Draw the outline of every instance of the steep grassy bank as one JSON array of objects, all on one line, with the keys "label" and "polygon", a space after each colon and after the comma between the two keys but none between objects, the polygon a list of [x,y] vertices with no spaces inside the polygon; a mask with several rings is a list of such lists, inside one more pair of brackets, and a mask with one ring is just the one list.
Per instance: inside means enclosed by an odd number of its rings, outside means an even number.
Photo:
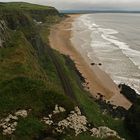
[{"label": "steep grassy bank", "polygon": [[18,123],[17,130],[14,135],[10,135],[6,136],[2,135],[2,131],[1,129],[0,138],[1,140],[16,139],[23,139],[25,140],[38,139],[45,129],[44,125],[40,121],[42,116],[46,114],[51,112],[54,108],[56,104],[63,106],[69,110],[68,112],[73,109],[73,102],[69,98],[65,96],[62,88],[59,81],[55,82],[54,77],[58,78],[53,64],[49,57],[48,53],[44,47],[44,44],[39,34],[40,23],[46,21],[48,27],[51,23],[56,22],[60,17],[57,10],[51,7],[41,6],[24,3],[0,3],[0,40],[1,44],[0,53],[0,88],[1,86],[0,95],[0,119],[4,118],[11,113],[11,114],[18,110],[23,109],[29,110],[29,116],[25,119],[20,119]]},{"label": "steep grassy bank", "polygon": [[[92,138],[88,132],[87,133],[76,136],[72,130],[68,130],[65,134],[59,134],[54,131],[54,126],[47,126],[41,122],[42,117],[51,113],[53,110],[56,104],[65,108],[67,112],[54,116],[54,120],[57,121],[66,118],[68,113],[73,110],[74,106],[78,105],[91,124],[97,127],[103,125],[107,126],[119,132],[120,136],[125,138],[128,140],[133,140],[131,138],[123,126],[123,122],[121,119],[115,120],[109,114],[104,115],[100,109],[99,105],[94,100],[90,98],[89,93],[84,90],[81,83],[83,82],[72,61],[68,58],[51,49],[49,45],[48,39],[50,27],[64,18],[59,14],[57,10],[51,7],[41,6],[24,3],[0,3],[0,40],[1,44],[0,51],[0,120],[10,114],[13,114],[17,111],[23,109],[27,110],[28,114],[27,118],[19,118],[16,130],[12,135],[2,135],[2,129],[0,129],[0,140],[42,140],[49,137],[60,140],[64,139],[71,140],[71,139],[80,140],[84,139],[101,140],[101,138]],[[106,140],[117,140],[116,137],[103,139]]]}]

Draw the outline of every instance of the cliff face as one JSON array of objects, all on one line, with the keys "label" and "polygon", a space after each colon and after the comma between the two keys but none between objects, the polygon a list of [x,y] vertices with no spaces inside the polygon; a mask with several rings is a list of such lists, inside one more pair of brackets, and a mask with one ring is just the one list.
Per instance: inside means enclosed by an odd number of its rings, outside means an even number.
[{"label": "cliff face", "polygon": [[[49,74],[52,70],[56,76],[55,68],[49,57],[48,53],[41,38],[40,33],[40,29],[43,25],[46,22],[48,31],[49,29],[50,23],[47,23],[48,19],[51,23],[51,24],[60,18],[59,14],[57,10],[51,7],[44,6],[40,6],[24,3],[0,3],[0,140],[3,139],[7,140],[12,139],[16,140],[17,139],[36,139],[43,131],[44,127],[41,122],[41,118],[45,113],[50,111],[54,107],[56,103],[61,105],[59,98],[63,100],[64,105],[67,109],[72,107],[70,100],[66,98],[63,94],[62,88],[57,86],[56,84],[49,79]],[[14,114],[19,110],[23,110],[18,112],[24,112],[26,115],[29,110],[29,117],[26,119],[14,120],[14,124],[16,128],[16,132],[12,130],[13,125],[6,129],[6,127],[10,125],[9,123],[4,125],[1,123],[3,119],[10,115],[9,119],[13,121],[13,116],[17,118]],[[61,94],[58,92],[61,91]],[[13,115],[11,119],[12,113]]]},{"label": "cliff face", "polygon": [[[6,18],[7,20],[14,19],[15,22],[16,24],[18,19],[19,22],[25,21],[24,20],[22,16],[23,12],[26,16],[29,16],[34,19],[38,21],[38,20],[41,21],[45,21],[45,18],[48,16],[59,16],[59,13],[55,8],[46,6],[42,6],[33,4],[23,3],[13,2],[15,3],[1,3],[0,6],[0,13],[2,14],[3,18]],[[17,19],[16,21],[15,18]],[[12,18],[11,16],[12,14]]]},{"label": "cliff face", "polygon": [[0,46],[1,48],[6,40],[8,40],[8,29],[13,30],[21,29],[22,28],[24,30],[23,28],[35,28],[34,26],[36,20],[36,23],[41,23],[46,21],[46,18],[52,16],[52,17],[57,16],[59,17],[59,13],[55,8],[51,7],[44,6],[40,6],[32,4],[24,3],[0,3]]},{"label": "cliff face", "polygon": [[21,3],[0,3],[0,48],[4,48],[0,50],[0,60],[1,58],[0,65],[0,81],[3,80],[11,78],[16,76],[16,77],[20,75],[24,76],[28,76],[33,78],[40,79],[44,81],[46,81],[47,77],[46,73],[43,68],[44,64],[41,64],[45,62],[45,53],[46,51],[44,47],[43,42],[39,34],[40,23],[46,22],[46,20],[49,16],[50,21],[54,18],[59,18],[59,14],[57,10],[51,7],[34,5],[33,4]]}]

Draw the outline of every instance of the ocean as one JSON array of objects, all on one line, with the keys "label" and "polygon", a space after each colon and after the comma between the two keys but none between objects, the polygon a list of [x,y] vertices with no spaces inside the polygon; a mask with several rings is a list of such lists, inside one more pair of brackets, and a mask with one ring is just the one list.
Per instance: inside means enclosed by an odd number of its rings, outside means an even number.
[{"label": "ocean", "polygon": [[83,56],[83,57],[87,58],[92,62],[96,64],[102,63],[101,64],[103,65],[98,66],[111,76],[110,77],[118,84],[123,83],[124,83],[130,86],[136,90],[139,95],[140,91],[140,14],[122,13],[96,13],[92,14],[84,14],[74,20],[76,21],[73,22],[72,33],[73,35],[71,39],[72,42],[76,48]]}]

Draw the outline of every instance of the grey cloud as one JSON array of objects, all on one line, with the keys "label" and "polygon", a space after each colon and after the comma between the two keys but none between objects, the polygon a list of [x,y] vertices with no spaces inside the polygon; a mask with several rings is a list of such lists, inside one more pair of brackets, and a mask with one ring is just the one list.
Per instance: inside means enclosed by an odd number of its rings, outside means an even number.
[{"label": "grey cloud", "polygon": [[[59,9],[133,9],[140,10],[140,0],[25,0],[23,1],[29,2],[41,4],[53,6]],[[19,1],[17,0],[0,0],[1,1],[5,2],[10,1]]]}]

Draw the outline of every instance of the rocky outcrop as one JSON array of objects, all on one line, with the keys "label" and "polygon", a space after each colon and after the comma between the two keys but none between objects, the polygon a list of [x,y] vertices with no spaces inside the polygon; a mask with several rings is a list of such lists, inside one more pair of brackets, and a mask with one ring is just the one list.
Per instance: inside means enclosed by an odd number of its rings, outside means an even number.
[{"label": "rocky outcrop", "polygon": [[80,134],[85,132],[89,132],[91,136],[92,136],[103,139],[106,138],[110,137],[114,137],[121,140],[126,140],[119,136],[117,132],[105,126],[95,127],[91,128],[91,124],[88,121],[86,117],[87,116],[82,115],[81,111],[80,111],[79,107],[75,107],[73,111],[70,112],[66,118],[62,120],[57,123],[53,121],[53,116],[56,114],[62,113],[66,111],[64,108],[57,105],[56,104],[54,111],[46,117],[43,117],[42,122],[43,122],[47,125],[52,126],[54,126],[54,130],[58,133],[65,133],[65,130],[69,130],[69,129],[73,130],[76,136]]},{"label": "rocky outcrop", "polygon": [[21,116],[21,118],[25,118],[29,115],[28,114],[27,110],[19,110],[13,114],[9,114],[6,118],[0,120],[0,128],[2,128],[3,135],[9,135],[13,134],[16,129],[17,125],[18,125],[18,121]]},{"label": "rocky outcrop", "polygon": [[140,99],[140,95],[133,89],[129,86],[124,84],[119,84],[120,92],[122,94],[130,101],[133,103],[134,103],[138,100],[136,99]]},{"label": "rocky outcrop", "polygon": [[57,132],[62,133],[64,129],[70,128],[71,129],[75,131],[75,135],[77,136],[79,134],[83,132],[86,132],[88,130],[87,126],[87,122],[88,122],[85,116],[81,114],[81,112],[79,108],[77,107],[75,107],[74,111],[71,111],[71,112],[67,118],[63,120],[58,123],[58,127],[56,129]]},{"label": "rocky outcrop", "polygon": [[119,136],[116,131],[110,129],[110,128],[103,126],[97,128],[93,128],[89,131],[91,132],[91,136],[94,136],[98,138],[105,138],[110,137],[114,137],[114,136],[118,138],[118,139],[125,140],[125,139],[119,137]]},{"label": "rocky outcrop", "polygon": [[0,48],[3,47],[3,46],[6,41],[8,36],[6,23],[5,22],[4,20],[0,20]]}]

